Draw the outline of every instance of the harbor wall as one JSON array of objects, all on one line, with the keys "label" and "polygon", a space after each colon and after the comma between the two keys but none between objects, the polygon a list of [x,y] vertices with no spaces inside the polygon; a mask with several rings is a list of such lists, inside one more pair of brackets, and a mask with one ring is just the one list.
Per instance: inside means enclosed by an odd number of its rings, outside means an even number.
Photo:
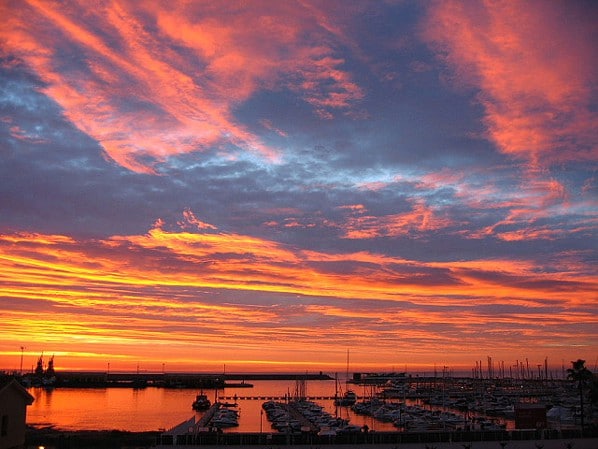
[{"label": "harbor wall", "polygon": [[[277,381],[294,380],[333,380],[330,376],[321,373],[317,374],[296,374],[292,373],[284,374],[228,374],[157,372],[116,372],[98,371],[94,372],[88,371],[56,371],[55,375],[51,384],[46,386],[59,387],[84,388],[114,388],[118,387],[131,388],[141,388],[149,386],[168,388],[193,388],[220,389],[230,386],[241,387],[250,385],[244,381],[272,380]],[[41,386],[42,382],[37,376],[27,374],[20,381],[27,386]],[[231,386],[230,381],[237,382]]]}]

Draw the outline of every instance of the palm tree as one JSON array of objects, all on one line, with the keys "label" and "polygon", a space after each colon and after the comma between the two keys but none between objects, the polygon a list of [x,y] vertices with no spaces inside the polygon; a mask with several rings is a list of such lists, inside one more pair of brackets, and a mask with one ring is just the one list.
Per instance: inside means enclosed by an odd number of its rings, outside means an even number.
[{"label": "palm tree", "polygon": [[590,370],[585,367],[585,360],[579,359],[576,361],[572,361],[572,368],[567,369],[567,378],[577,382],[578,389],[580,398],[581,418],[581,428],[583,433],[584,427],[584,411],[583,390],[585,385],[593,376]]}]

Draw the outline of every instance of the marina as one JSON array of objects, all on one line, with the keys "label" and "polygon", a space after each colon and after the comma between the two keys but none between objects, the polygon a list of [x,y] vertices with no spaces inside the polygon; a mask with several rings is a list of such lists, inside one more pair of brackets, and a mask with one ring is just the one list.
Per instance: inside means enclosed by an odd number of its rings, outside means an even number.
[{"label": "marina", "polygon": [[175,446],[244,446],[303,445],[308,448],[317,445],[378,445],[382,447],[416,444],[440,447],[461,442],[465,444],[502,441],[522,442],[517,448],[537,448],[546,441],[570,439],[586,443],[581,437],[595,437],[597,409],[588,410],[585,433],[581,431],[576,384],[566,379],[499,379],[402,375],[354,374],[341,382],[331,377],[315,380],[299,375],[287,375],[285,379],[232,382],[223,388],[171,388],[149,385],[131,388],[93,387],[77,388],[46,385],[27,388],[35,400],[28,409],[27,423],[32,431],[54,430],[54,434],[38,433],[40,442],[47,441],[48,435],[67,433],[74,435],[117,435],[131,439],[136,435],[160,448]]},{"label": "marina", "polygon": [[[411,377],[396,377],[393,381],[375,384],[370,379],[360,383],[353,380],[351,387],[355,394],[355,404],[348,406],[337,405],[340,397],[334,380],[290,380],[291,376],[287,380],[252,380],[252,387],[232,387],[204,389],[145,387],[141,388],[54,388],[32,387],[28,390],[36,399],[28,412],[28,424],[37,426],[48,425],[69,430],[112,429],[131,431],[147,431],[170,428],[193,417],[198,423],[213,404],[222,408],[233,407],[240,412],[235,431],[248,432],[271,431],[263,418],[263,403],[296,404],[300,401],[307,401],[317,405],[332,416],[348,421],[353,425],[379,431],[404,431],[427,428],[431,430],[442,428],[467,430],[490,429],[516,429],[516,408],[544,406],[546,427],[563,429],[572,428],[579,424],[578,398],[573,383],[565,380],[540,380],[491,379]],[[199,398],[206,402],[194,412],[193,404]]]},{"label": "marina", "polygon": [[[544,447],[545,441],[581,437],[582,433],[576,412],[575,386],[569,381],[551,379],[527,381],[507,379],[435,378],[401,377],[374,383],[371,378],[363,382],[353,381],[353,387],[364,390],[361,396],[349,389],[340,397],[337,383],[328,386],[336,389],[334,396],[309,395],[305,382],[297,381],[293,392],[284,395],[222,396],[218,399],[231,398],[246,411],[248,403],[261,404],[259,432],[226,432],[204,416],[199,421],[194,418],[161,434],[159,438],[159,448],[174,445],[263,445],[274,444],[285,445],[380,444],[440,443],[507,441],[521,441],[520,447]],[[348,391],[352,391],[352,405],[341,405]],[[592,429],[586,429],[586,436],[595,434],[595,422]],[[462,446],[471,448],[471,443]]]}]

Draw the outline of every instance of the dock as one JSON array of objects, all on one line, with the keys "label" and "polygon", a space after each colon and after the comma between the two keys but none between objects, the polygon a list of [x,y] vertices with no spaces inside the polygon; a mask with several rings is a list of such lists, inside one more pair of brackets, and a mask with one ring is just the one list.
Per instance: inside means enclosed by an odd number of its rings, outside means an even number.
[{"label": "dock", "polygon": [[220,404],[215,402],[203,415],[198,422],[195,415],[189,419],[169,429],[161,434],[160,439],[160,444],[177,445],[187,445],[193,442],[198,434],[207,428],[215,413],[220,409]]},{"label": "dock", "polygon": [[301,429],[309,429],[309,432],[317,433],[320,429],[311,422],[299,411],[294,407],[292,403],[290,403],[285,405],[285,407],[291,416],[298,421],[301,425]]},{"label": "dock", "polygon": [[197,423],[195,427],[196,432],[197,430],[198,429],[207,427],[214,415],[220,408],[221,407],[220,403],[216,402],[205,412],[201,418]]},{"label": "dock", "polygon": [[[291,396],[286,395],[282,396],[272,396],[268,395],[262,396],[261,395],[255,396],[242,396],[235,395],[231,396],[218,396],[218,400],[234,401],[241,400],[248,400],[271,401],[276,401],[281,402],[294,400],[295,398]],[[332,396],[309,396],[302,399],[310,401],[327,400],[333,400],[338,397]]]}]

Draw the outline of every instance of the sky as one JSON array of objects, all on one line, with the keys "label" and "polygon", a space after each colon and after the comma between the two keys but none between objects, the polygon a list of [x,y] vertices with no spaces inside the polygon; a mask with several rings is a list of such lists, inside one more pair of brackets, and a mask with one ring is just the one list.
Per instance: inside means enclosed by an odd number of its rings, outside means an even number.
[{"label": "sky", "polygon": [[383,1],[304,0],[290,1],[67,1],[7,0],[0,2],[0,350],[0,369],[30,369],[40,355],[55,356],[56,369],[234,372],[267,371],[344,372],[350,350],[350,371],[468,370],[491,356],[494,363],[563,366],[582,357],[592,369],[598,362],[598,5],[591,1]]}]

